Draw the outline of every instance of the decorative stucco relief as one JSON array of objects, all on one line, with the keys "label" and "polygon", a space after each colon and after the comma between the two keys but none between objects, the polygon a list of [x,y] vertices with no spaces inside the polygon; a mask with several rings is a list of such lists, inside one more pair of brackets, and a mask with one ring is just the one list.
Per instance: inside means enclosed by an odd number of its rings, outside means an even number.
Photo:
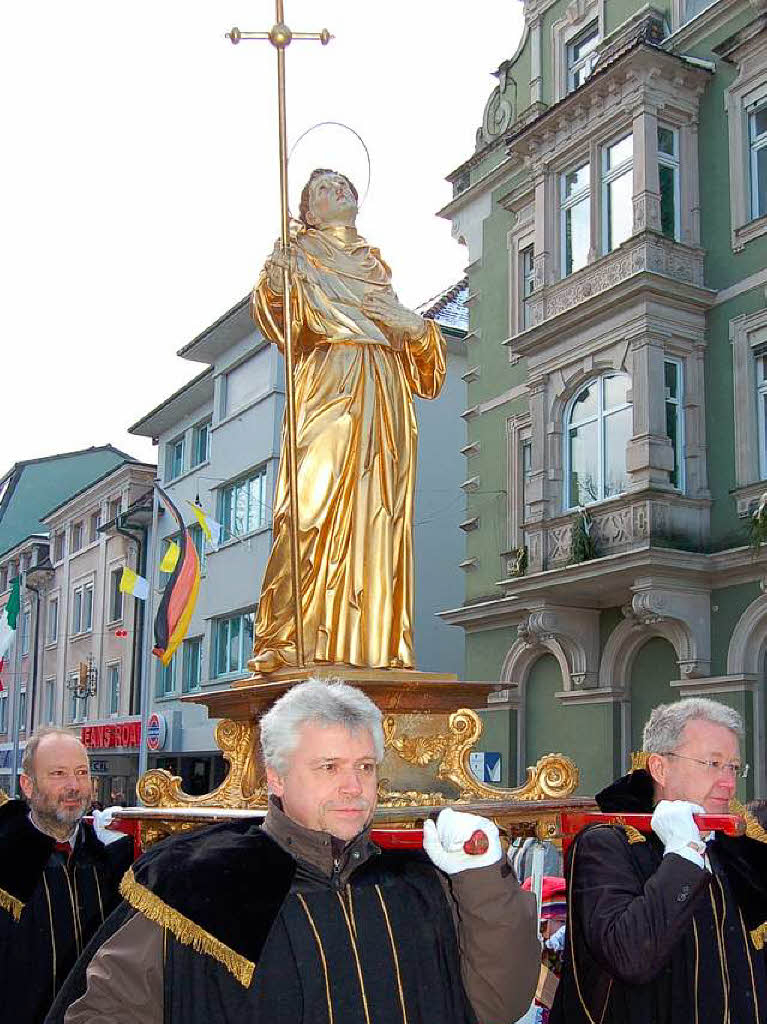
[{"label": "decorative stucco relief", "polygon": [[704,250],[688,247],[648,231],[633,237],[616,250],[573,275],[535,292],[531,304],[533,325],[537,326],[549,319],[627,280],[634,275],[648,271],[697,287],[704,287]]},{"label": "decorative stucco relief", "polygon": [[501,681],[524,690],[530,669],[543,653],[548,652],[554,655],[562,672],[563,689],[567,691],[595,687],[598,677],[599,655],[599,614],[598,610],[551,605],[545,605],[531,611],[518,627],[518,637],[507,654],[501,674]]}]

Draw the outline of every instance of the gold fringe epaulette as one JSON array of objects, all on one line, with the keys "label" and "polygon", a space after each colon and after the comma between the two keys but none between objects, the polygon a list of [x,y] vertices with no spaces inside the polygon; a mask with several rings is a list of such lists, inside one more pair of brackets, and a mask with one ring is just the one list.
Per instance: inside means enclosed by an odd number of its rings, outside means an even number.
[{"label": "gold fringe epaulette", "polygon": [[0,889],[0,907],[9,912],[15,921],[19,921],[24,906],[23,902],[14,897],[4,890]]},{"label": "gold fringe epaulette", "polygon": [[755,816],[750,813],[744,805],[733,799],[730,804],[730,812],[741,816],[745,820],[746,826],[746,836],[756,841],[763,843],[767,843],[767,831],[760,823]]},{"label": "gold fringe epaulette", "polygon": [[221,942],[194,922],[167,904],[147,888],[136,881],[132,869],[128,869],[120,885],[120,893],[129,904],[146,918],[169,930],[180,943],[190,946],[195,950],[209,955],[221,963],[246,989],[250,985],[255,968],[255,964]]},{"label": "gold fringe epaulette", "polygon": [[767,937],[767,922],[765,922],[755,929],[751,930],[750,935],[754,946],[757,950],[761,950],[764,948]]},{"label": "gold fringe epaulette", "polygon": [[632,752],[631,759],[631,771],[646,770],[650,754],[645,751]]},{"label": "gold fringe epaulette", "polygon": [[619,827],[622,827],[626,835],[628,843],[632,845],[634,844],[647,842],[645,836],[634,827],[627,824],[623,824]]}]

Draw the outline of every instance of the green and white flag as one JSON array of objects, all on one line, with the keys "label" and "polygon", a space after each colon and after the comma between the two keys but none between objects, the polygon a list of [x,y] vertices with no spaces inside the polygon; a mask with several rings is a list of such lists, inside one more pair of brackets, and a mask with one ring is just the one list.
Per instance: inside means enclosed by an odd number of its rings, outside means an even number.
[{"label": "green and white flag", "polygon": [[20,606],[20,576],[17,576],[12,583],[10,595],[7,602],[0,615],[0,658],[2,658],[10,646],[15,635]]}]

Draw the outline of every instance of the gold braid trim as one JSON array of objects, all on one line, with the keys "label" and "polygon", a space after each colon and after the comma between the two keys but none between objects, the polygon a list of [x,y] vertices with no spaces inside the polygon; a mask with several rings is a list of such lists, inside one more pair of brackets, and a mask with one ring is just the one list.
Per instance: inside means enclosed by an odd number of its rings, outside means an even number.
[{"label": "gold braid trim", "polygon": [[764,948],[767,937],[767,922],[765,922],[756,928],[750,931],[750,936],[754,946],[757,950],[761,950]]},{"label": "gold braid trim", "polygon": [[209,955],[218,961],[246,988],[250,985],[256,965],[224,944],[178,911],[169,906],[147,888],[136,881],[132,869],[128,869],[120,885],[120,893],[131,906],[148,919],[169,930],[180,943],[191,946],[195,950]]},{"label": "gold braid trim", "polygon": [[4,890],[0,889],[0,908],[4,909],[10,913],[15,921],[19,921],[22,911],[24,907],[24,903],[14,897]]},{"label": "gold braid trim", "polygon": [[647,770],[648,761],[650,754],[645,751],[632,752],[631,759],[631,771]]},{"label": "gold braid trim", "polygon": [[[740,815],[746,823],[746,836],[758,842],[767,843],[767,831],[751,813],[738,800],[734,799],[730,802],[730,813]],[[749,933],[756,950],[763,950],[767,941],[767,920]]]},{"label": "gold braid trim", "polygon": [[767,831],[752,814],[748,811],[746,807],[733,798],[730,803],[730,813],[739,815],[745,820],[746,826],[746,836],[756,841],[763,843],[767,843]]}]

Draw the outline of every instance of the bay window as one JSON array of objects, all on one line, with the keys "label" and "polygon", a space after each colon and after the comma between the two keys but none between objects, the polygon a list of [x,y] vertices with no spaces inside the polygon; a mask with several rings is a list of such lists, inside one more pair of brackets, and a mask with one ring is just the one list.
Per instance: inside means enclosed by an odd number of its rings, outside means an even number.
[{"label": "bay window", "polygon": [[603,148],[602,155],[603,249],[604,253],[610,252],[631,236],[633,228],[633,135],[629,135]]},{"label": "bay window", "polygon": [[632,408],[627,396],[631,379],[625,374],[611,374],[592,380],[580,390],[569,405],[566,417],[566,469],[567,488],[565,504],[568,509],[593,503],[621,494],[627,489],[626,448],[632,434]]},{"label": "bay window", "polygon": [[677,240],[681,238],[680,225],[680,182],[679,137],[677,130],[659,125],[657,131],[658,170],[660,197],[660,222],[661,232],[668,237]]},{"label": "bay window", "polygon": [[756,219],[767,215],[767,100],[763,100],[749,112],[749,132],[752,218]]},{"label": "bay window", "polygon": [[580,167],[561,175],[560,181],[561,199],[561,223],[562,277],[567,276],[583,267],[587,264],[590,245],[590,163],[584,163]]},{"label": "bay window", "polygon": [[520,276],[520,290],[522,310],[520,319],[524,329],[531,327],[531,310],[529,305],[526,301],[534,291],[534,246],[530,245],[520,250],[519,256]]},{"label": "bay window", "polygon": [[754,354],[756,364],[757,410],[759,449],[760,479],[767,479],[767,347],[760,347]]},{"label": "bay window", "polygon": [[674,467],[670,475],[670,483],[675,487],[684,491],[684,431],[682,362],[667,358],[664,362],[664,394],[667,434],[671,441],[674,455]]}]

